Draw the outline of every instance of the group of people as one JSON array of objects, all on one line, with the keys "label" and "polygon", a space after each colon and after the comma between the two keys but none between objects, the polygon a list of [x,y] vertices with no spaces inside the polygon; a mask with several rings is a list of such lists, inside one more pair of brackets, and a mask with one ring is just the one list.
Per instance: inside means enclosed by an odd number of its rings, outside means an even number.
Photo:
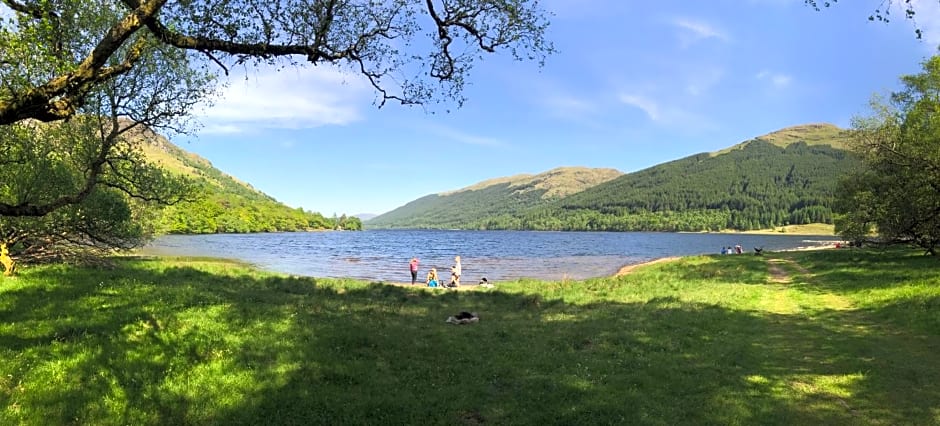
[{"label": "group of people", "polygon": [[721,250],[721,254],[742,254],[743,250],[741,245],[736,245],[734,246],[722,247]]},{"label": "group of people", "polygon": [[[426,280],[426,285],[429,287],[437,287],[441,286],[446,287],[460,287],[460,277],[462,273],[461,259],[460,256],[455,256],[454,260],[454,264],[451,268],[450,282],[444,284],[439,277],[437,269],[432,267],[429,271]],[[419,260],[416,258],[412,258],[409,265],[412,279],[411,284],[416,285],[419,267]]]}]

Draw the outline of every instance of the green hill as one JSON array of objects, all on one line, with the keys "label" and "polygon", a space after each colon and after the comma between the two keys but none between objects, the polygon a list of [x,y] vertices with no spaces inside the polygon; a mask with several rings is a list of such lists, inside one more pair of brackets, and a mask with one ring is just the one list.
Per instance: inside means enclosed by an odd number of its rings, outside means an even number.
[{"label": "green hill", "polygon": [[357,218],[343,216],[337,219],[326,218],[318,213],[291,208],[245,183],[215,168],[208,160],[179,148],[164,137],[149,130],[141,130],[134,135],[147,159],[174,173],[189,177],[197,181],[201,188],[201,196],[198,200],[164,208],[160,214],[158,231],[165,233],[231,233],[293,231],[328,229],[361,229],[361,221]]},{"label": "green hill", "polygon": [[[465,209],[458,214],[448,213],[448,227],[474,229],[591,230],[622,231],[713,231],[727,229],[748,230],[795,224],[832,223],[831,207],[837,182],[843,171],[854,168],[857,160],[846,150],[848,139],[845,131],[827,123],[791,127],[743,142],[718,152],[697,154],[592,185],[584,185],[585,190],[547,199],[530,199],[513,204],[497,202],[498,198],[488,198],[489,194],[507,192],[508,184],[486,186],[473,193],[474,205],[498,204],[499,210]],[[438,203],[444,203],[442,194],[422,198],[392,212],[395,226],[410,227],[428,227],[435,212],[424,210]]]},{"label": "green hill", "polygon": [[517,213],[526,209],[561,198],[620,176],[622,172],[612,169],[594,169],[579,167],[561,167],[536,175],[525,174],[489,180],[455,191],[422,197],[394,210],[371,219],[367,223],[368,228],[465,228],[483,218]]}]

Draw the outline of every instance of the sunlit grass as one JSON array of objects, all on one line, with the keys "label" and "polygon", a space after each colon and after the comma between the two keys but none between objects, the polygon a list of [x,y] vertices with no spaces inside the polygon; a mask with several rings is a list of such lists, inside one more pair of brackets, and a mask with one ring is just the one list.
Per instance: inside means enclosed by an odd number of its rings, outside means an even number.
[{"label": "sunlit grass", "polygon": [[[834,250],[814,252],[772,253],[765,256],[699,256],[645,267],[623,277],[558,282],[524,281],[497,283],[496,289],[455,292],[353,281],[291,277],[258,272],[243,264],[207,259],[125,259],[111,270],[53,266],[25,269],[20,277],[0,280],[0,424],[691,424],[940,424],[940,298],[936,260],[910,250]],[[480,323],[462,326],[447,325],[443,319],[463,309],[480,313]],[[769,280],[770,260],[788,275],[785,283]]]},{"label": "sunlit grass", "polygon": [[836,236],[834,225],[822,223],[810,223],[812,224],[788,225],[765,229],[744,231],[740,233],[751,234],[767,235],[774,234],[805,235]]}]

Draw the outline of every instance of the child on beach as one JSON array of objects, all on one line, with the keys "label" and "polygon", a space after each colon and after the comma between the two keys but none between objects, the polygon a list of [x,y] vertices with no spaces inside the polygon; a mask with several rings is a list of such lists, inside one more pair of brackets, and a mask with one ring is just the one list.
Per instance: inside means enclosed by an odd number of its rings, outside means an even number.
[{"label": "child on beach", "polygon": [[451,269],[451,274],[449,283],[447,283],[446,287],[454,288],[459,286],[459,276],[456,274],[457,266],[452,266]]},{"label": "child on beach", "polygon": [[460,276],[462,275],[462,271],[461,260],[460,256],[456,256],[454,260],[455,260],[455,264],[452,269],[452,281],[455,286],[459,287],[460,283]]},{"label": "child on beach", "polygon": [[410,262],[410,269],[412,281],[411,282],[412,286],[416,284],[416,282],[418,272],[418,268],[419,262],[417,258],[412,258]]},{"label": "child on beach", "polygon": [[428,274],[426,282],[428,287],[437,287],[438,285],[438,277],[437,273],[436,268],[431,268]]}]

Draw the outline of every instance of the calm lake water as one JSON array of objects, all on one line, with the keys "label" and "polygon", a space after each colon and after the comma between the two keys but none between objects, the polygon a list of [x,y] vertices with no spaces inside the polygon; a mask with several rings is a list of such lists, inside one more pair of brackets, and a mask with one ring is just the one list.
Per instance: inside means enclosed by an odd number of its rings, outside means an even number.
[{"label": "calm lake water", "polygon": [[838,238],[813,236],[610,232],[456,231],[407,230],[371,230],[358,232],[323,232],[193,235],[172,235],[160,237],[142,251],[147,254],[221,257],[246,261],[262,269],[297,275],[320,277],[348,277],[368,280],[410,282],[408,263],[412,256],[420,259],[419,280],[423,280],[429,268],[436,267],[443,278],[447,277],[455,255],[462,256],[463,283],[476,284],[484,275],[491,281],[509,280],[526,277],[546,280],[575,279],[612,275],[622,266],[670,256],[718,253],[722,247],[740,244],[747,255],[753,255],[755,246],[771,251],[832,244]]}]

